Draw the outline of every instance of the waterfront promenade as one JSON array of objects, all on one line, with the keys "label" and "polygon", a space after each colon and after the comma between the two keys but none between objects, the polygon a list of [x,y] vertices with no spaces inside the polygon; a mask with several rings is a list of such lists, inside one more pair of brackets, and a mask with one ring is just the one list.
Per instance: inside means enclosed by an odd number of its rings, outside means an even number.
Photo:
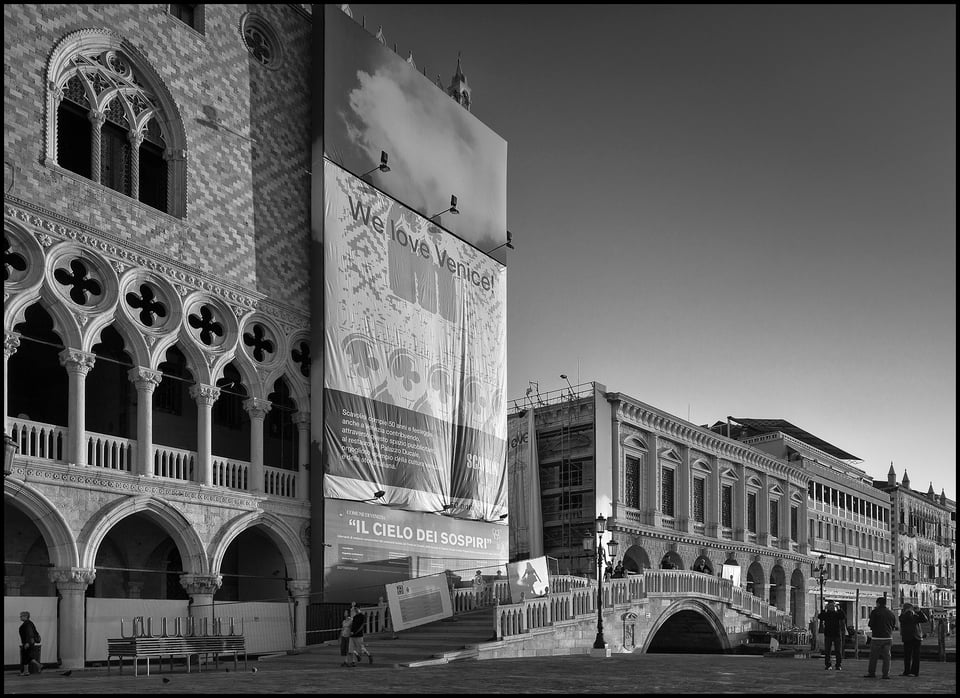
[{"label": "waterfront promenade", "polygon": [[[4,672],[4,694],[91,694],[255,694],[259,693],[408,694],[615,693],[672,694],[727,693],[750,694],[956,694],[956,662],[923,661],[920,677],[901,677],[902,660],[893,659],[890,680],[864,679],[867,659],[845,659],[843,672],[824,671],[821,658],[793,659],[730,655],[621,654],[606,658],[570,656],[459,662],[410,668],[377,661],[352,668],[339,667],[339,656],[335,647],[315,646],[301,654],[262,658],[234,671],[232,661],[187,674],[183,665],[156,674],[135,676],[129,665],[119,674],[115,665],[109,676],[105,668],[76,670],[68,677],[53,668],[31,677],[19,677],[13,672]],[[374,653],[378,643],[369,643]]]}]

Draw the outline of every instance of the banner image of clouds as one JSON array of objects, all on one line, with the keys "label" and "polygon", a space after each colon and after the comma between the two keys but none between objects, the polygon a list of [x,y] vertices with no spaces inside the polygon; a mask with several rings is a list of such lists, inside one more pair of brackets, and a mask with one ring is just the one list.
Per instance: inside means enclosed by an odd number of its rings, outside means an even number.
[{"label": "banner image of clouds", "polygon": [[506,242],[506,142],[437,86],[336,7],[327,4],[324,19],[324,152],[330,160],[359,176],[379,165],[381,151],[388,153],[390,172],[376,170],[364,179],[427,218],[449,209],[452,196],[456,196],[459,215],[444,213],[435,221],[479,250],[488,251]]}]

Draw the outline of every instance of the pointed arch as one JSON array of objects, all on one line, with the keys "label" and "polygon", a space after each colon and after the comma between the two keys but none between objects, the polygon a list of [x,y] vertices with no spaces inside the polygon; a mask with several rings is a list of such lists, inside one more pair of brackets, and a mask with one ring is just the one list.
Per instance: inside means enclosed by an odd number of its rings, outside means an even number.
[{"label": "pointed arch", "polygon": [[218,574],[229,546],[241,533],[256,526],[260,526],[269,539],[277,546],[287,566],[289,576],[294,579],[310,579],[310,564],[308,554],[297,532],[287,523],[275,515],[264,512],[250,512],[236,517],[223,526],[211,542],[208,549],[211,568],[214,574]]},{"label": "pointed arch", "polygon": [[46,544],[50,562],[57,568],[81,567],[77,541],[73,537],[71,530],[59,509],[40,493],[32,489],[25,483],[11,477],[4,477],[4,506],[18,508],[26,512],[41,533]]},{"label": "pointed arch", "polygon": [[167,533],[176,543],[182,558],[185,572],[193,574],[208,574],[209,568],[202,541],[188,519],[171,503],[166,502],[149,495],[142,495],[120,499],[103,508],[85,524],[78,538],[78,548],[80,552],[82,567],[94,568],[99,547],[110,530],[121,520],[136,513],[143,513]]}]

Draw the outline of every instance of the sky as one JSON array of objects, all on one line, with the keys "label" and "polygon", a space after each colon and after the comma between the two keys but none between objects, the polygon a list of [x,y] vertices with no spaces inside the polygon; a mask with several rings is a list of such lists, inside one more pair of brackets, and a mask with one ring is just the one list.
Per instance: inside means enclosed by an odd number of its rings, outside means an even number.
[{"label": "sky", "polygon": [[914,490],[934,489],[956,500],[956,7],[952,5],[350,5],[355,19],[375,33],[381,25],[388,44],[449,85],[458,55],[473,95],[472,113],[508,142],[507,224],[515,249],[508,253],[508,397],[521,399],[532,380],[543,394],[576,384],[594,381],[700,426],[730,417],[783,419],[856,456],[867,475],[884,481],[892,461],[899,480],[906,469]]}]

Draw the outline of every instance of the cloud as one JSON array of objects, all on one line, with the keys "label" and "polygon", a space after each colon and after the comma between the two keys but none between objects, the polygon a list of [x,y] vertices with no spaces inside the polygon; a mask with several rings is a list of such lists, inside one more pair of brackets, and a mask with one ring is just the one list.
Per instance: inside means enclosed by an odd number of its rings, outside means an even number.
[{"label": "cloud", "polygon": [[457,195],[459,216],[447,215],[442,218],[443,225],[478,247],[499,244],[505,239],[506,217],[506,143],[432,83],[401,61],[388,60],[370,72],[357,71],[355,86],[347,95],[347,107],[341,115],[344,121],[346,137],[364,152],[371,163],[378,162],[381,149],[389,153],[391,172],[374,182],[392,196],[428,217],[449,207],[450,195]]}]

